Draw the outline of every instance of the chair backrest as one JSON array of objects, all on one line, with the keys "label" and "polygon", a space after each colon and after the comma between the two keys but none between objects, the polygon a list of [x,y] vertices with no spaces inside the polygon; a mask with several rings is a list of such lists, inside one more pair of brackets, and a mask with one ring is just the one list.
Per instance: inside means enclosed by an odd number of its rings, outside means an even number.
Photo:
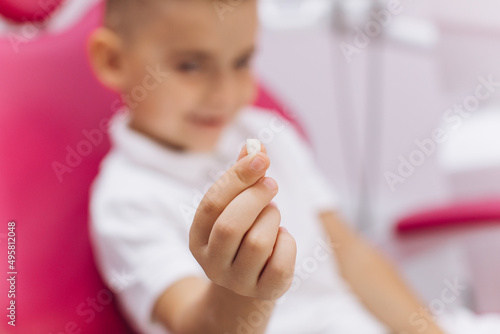
[{"label": "chair backrest", "polygon": [[[109,292],[101,281],[94,264],[87,232],[87,220],[88,188],[97,171],[98,163],[108,149],[108,143],[99,127],[99,122],[112,114],[111,102],[117,97],[99,85],[92,75],[86,59],[85,43],[89,33],[100,21],[100,8],[96,7],[77,25],[57,36],[46,36],[19,44],[12,44],[12,38],[0,38],[0,149],[2,160],[0,164],[0,221],[5,222],[3,234],[7,232],[7,221],[16,222],[16,268],[18,272],[16,284],[16,305],[20,320],[16,324],[15,333],[66,333],[76,327],[87,333],[124,333],[128,331]],[[13,332],[4,320],[0,325],[0,332]],[[1,284],[0,289],[3,296],[7,296],[6,284]],[[7,272],[6,263],[2,260],[2,271]]]},{"label": "chair backrest", "polygon": [[462,227],[472,227],[485,224],[496,224],[500,223],[500,198],[487,198],[489,199],[459,202],[427,209],[408,215],[398,220],[395,226],[397,233],[401,235],[409,235],[423,231],[431,231],[445,228],[454,229]]},{"label": "chair backrest", "polygon": [[62,4],[63,0],[0,0],[0,14],[10,20],[17,22],[40,22],[46,19]]},{"label": "chair backrest", "polygon": [[[21,42],[0,36],[0,193],[0,241],[6,250],[8,222],[15,221],[16,249],[16,261],[14,270],[8,269],[6,257],[0,266],[3,273],[19,270],[16,276],[16,313],[20,319],[13,328],[4,321],[0,322],[0,332],[19,333],[70,333],[77,332],[99,334],[131,332],[120,315],[114,299],[99,277],[92,255],[87,228],[89,186],[97,173],[100,161],[110,147],[106,133],[106,121],[121,104],[117,94],[107,90],[99,84],[92,73],[86,57],[85,45],[90,32],[102,22],[102,4],[98,4],[87,13],[82,20],[65,32],[54,35],[42,35],[35,39]],[[257,105],[275,109],[284,116],[289,115],[261,88]],[[0,284],[0,296],[7,296],[7,284]]]}]

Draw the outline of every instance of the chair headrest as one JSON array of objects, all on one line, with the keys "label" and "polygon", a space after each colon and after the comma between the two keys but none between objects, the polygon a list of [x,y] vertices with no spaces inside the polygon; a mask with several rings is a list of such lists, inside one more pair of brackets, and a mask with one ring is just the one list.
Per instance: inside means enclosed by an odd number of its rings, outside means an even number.
[{"label": "chair headrest", "polygon": [[61,4],[64,0],[0,0],[0,15],[12,21],[20,23],[27,22],[41,22],[48,18]]}]

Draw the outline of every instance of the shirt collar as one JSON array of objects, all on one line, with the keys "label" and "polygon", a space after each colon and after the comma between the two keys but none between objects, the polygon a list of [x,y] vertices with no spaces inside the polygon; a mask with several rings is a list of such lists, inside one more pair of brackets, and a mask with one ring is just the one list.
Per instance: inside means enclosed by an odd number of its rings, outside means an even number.
[{"label": "shirt collar", "polygon": [[132,129],[128,126],[130,119],[130,112],[126,109],[122,109],[115,114],[111,119],[110,134],[111,141],[113,145],[113,149],[120,152],[133,161],[139,164],[153,169],[190,183],[196,184],[205,180],[212,173],[219,173],[227,169],[227,165],[235,162],[240,150],[246,139],[245,132],[241,131],[241,123],[242,111],[238,114],[233,122],[225,128],[214,150],[207,152],[179,152],[161,145],[148,137]]}]

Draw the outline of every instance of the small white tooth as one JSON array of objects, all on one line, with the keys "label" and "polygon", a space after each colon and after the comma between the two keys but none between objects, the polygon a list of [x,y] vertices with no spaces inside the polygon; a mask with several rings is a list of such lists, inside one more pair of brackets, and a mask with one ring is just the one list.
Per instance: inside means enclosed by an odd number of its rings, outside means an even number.
[{"label": "small white tooth", "polygon": [[261,144],[259,140],[257,139],[247,139],[246,146],[248,155],[253,156],[255,155],[259,152],[261,152]]}]

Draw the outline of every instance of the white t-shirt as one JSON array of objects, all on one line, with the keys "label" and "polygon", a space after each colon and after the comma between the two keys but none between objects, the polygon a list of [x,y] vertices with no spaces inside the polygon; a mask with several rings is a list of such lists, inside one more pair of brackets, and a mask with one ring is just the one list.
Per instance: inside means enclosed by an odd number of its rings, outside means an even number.
[{"label": "white t-shirt", "polygon": [[[319,210],[336,210],[337,198],[316,166],[310,150],[291,125],[273,113],[251,107],[241,111],[233,123],[226,128],[213,152],[207,153],[180,153],[165,148],[127,127],[128,115],[124,110],[113,117],[110,130],[113,147],[102,163],[99,175],[92,188],[91,209],[91,234],[99,267],[106,282],[115,293],[123,310],[133,325],[142,333],[169,333],[164,328],[151,320],[152,307],[164,290],[179,279],[192,275],[208,279],[188,249],[188,232],[197,206],[207,190],[235,161],[247,138],[258,138],[265,144],[271,164],[266,176],[273,177],[279,185],[279,191],[274,200],[281,212],[281,225],[286,227],[296,240],[297,252],[295,276],[291,288],[278,300],[266,334],[314,334],[318,333],[367,334],[387,334],[386,330],[372,315],[367,312],[340,277],[334,255],[318,218]],[[259,318],[241,319],[241,334]]]},{"label": "white t-shirt", "polygon": [[[289,124],[271,112],[249,107],[240,113],[233,124],[226,129],[214,151],[210,153],[180,153],[168,150],[127,127],[128,115],[124,110],[113,117],[110,131],[113,147],[102,163],[100,173],[93,186],[91,204],[91,234],[100,270],[109,287],[114,291],[123,310],[138,332],[150,334],[169,333],[161,325],[152,321],[151,316],[153,305],[162,292],[177,280],[193,275],[208,279],[188,249],[188,232],[197,206],[206,191],[235,161],[247,138],[259,138],[265,145],[272,163],[266,175],[273,177],[279,184],[279,192],[275,199],[282,216],[281,225],[286,227],[296,240],[298,249],[294,279],[290,288],[277,302],[266,333],[271,334],[388,334],[388,330],[363,307],[340,276],[332,249],[318,219],[317,213],[322,210],[336,210],[337,198],[316,166],[310,150]],[[500,334],[500,316],[492,314],[478,317],[461,308],[453,313],[440,315],[437,320],[446,332],[452,334]],[[260,321],[257,313],[246,319],[241,319],[237,333],[248,333],[253,323]],[[422,322],[416,321],[414,326],[422,326]]]}]

